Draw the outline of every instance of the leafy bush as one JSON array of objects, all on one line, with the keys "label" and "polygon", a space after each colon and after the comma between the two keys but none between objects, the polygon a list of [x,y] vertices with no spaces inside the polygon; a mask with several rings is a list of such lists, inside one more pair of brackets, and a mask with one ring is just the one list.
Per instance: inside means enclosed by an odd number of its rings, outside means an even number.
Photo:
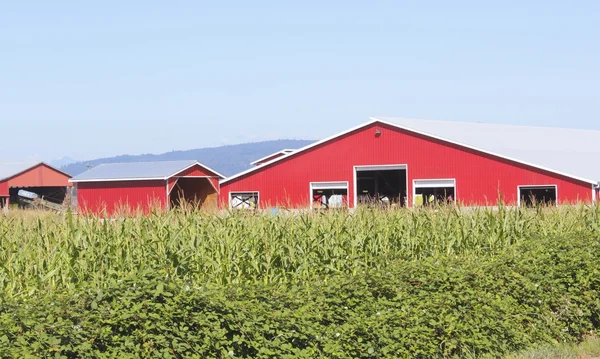
[{"label": "leafy bush", "polygon": [[574,341],[600,326],[600,237],[570,236],[553,238],[532,238],[482,259],[468,255],[452,255],[429,257],[419,261],[392,260],[385,267],[357,273],[315,277],[308,281],[286,284],[234,284],[218,286],[170,276],[167,271],[145,271],[132,276],[115,275],[103,288],[90,284],[62,288],[37,296],[4,297],[0,305],[0,356],[8,357],[96,358],[100,357],[225,358],[233,357],[256,358],[381,358],[386,357],[443,358],[494,355],[521,350],[537,343]]}]

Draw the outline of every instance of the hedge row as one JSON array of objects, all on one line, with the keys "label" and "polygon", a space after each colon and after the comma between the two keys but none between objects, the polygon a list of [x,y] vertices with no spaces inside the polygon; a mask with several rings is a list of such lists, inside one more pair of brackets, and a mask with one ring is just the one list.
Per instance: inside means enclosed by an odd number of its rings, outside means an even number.
[{"label": "hedge row", "polygon": [[388,270],[350,276],[333,276],[294,287],[252,286],[209,287],[173,280],[159,272],[141,274],[136,278],[124,278],[108,284],[103,291],[84,287],[67,289],[28,299],[0,299],[0,357],[34,357],[81,358],[117,357],[208,358],[306,358],[463,357],[501,354],[522,349],[540,343],[577,340],[600,326],[600,240],[596,238],[557,238],[532,240],[485,260],[461,257],[432,258],[419,262],[390,263]]}]

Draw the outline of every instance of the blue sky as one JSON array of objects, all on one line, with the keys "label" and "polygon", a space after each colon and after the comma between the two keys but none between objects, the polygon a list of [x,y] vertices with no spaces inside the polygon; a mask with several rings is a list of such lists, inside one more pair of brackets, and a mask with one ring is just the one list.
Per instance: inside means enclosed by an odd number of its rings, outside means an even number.
[{"label": "blue sky", "polygon": [[123,154],[153,153],[279,138],[320,139],[367,121],[369,116],[390,116],[459,121],[475,121],[600,129],[600,1],[307,1],[297,2],[275,1],[106,1],[97,2],[31,1],[3,2],[0,6],[0,117],[3,146],[0,161],[51,160],[67,155],[81,160]]}]

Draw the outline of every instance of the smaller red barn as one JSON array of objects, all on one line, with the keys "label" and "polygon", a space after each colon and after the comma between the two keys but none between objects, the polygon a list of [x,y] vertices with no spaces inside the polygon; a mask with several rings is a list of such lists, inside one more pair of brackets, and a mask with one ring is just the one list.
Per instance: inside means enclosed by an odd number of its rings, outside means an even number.
[{"label": "smaller red barn", "polygon": [[103,213],[112,214],[120,210],[140,210],[146,213],[150,212],[153,208],[166,209],[181,205],[183,201],[201,208],[217,208],[218,195],[220,190],[219,182],[224,176],[194,160],[179,161],[145,162],[101,164],[75,177],[70,181],[76,184],[78,206],[81,212],[98,214]]},{"label": "smaller red barn", "polygon": [[22,163],[0,164],[0,205],[7,205],[11,203],[19,203],[18,190],[23,189],[35,193],[46,200],[60,204],[64,202],[69,187],[71,187],[69,180],[71,176],[60,170],[43,162],[33,164],[29,163]]}]

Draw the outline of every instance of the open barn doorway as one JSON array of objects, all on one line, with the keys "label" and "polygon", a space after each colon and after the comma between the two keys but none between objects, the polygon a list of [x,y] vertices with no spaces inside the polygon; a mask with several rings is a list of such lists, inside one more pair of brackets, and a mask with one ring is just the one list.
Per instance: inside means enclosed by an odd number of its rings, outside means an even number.
[{"label": "open barn doorway", "polygon": [[176,179],[176,181],[169,194],[169,198],[170,208],[191,206],[196,209],[216,209],[218,201],[218,193],[209,178],[191,177],[181,177]]},{"label": "open barn doorway", "polygon": [[379,166],[355,166],[355,194],[354,201],[355,207],[360,205],[387,207],[402,207],[406,206],[407,194],[407,169],[406,165],[383,165]]},{"label": "open barn doorway", "polygon": [[17,205],[21,208],[26,208],[31,206],[31,203],[24,198],[19,196],[19,191],[24,190],[28,192],[35,193],[40,199],[56,204],[60,205],[64,204],[67,193],[67,187],[12,187],[9,189],[10,203],[16,205]]},{"label": "open barn doorway", "polygon": [[519,202],[519,206],[531,207],[535,207],[539,205],[546,206],[555,206],[557,203],[557,185],[542,185],[540,186],[518,186]]}]

